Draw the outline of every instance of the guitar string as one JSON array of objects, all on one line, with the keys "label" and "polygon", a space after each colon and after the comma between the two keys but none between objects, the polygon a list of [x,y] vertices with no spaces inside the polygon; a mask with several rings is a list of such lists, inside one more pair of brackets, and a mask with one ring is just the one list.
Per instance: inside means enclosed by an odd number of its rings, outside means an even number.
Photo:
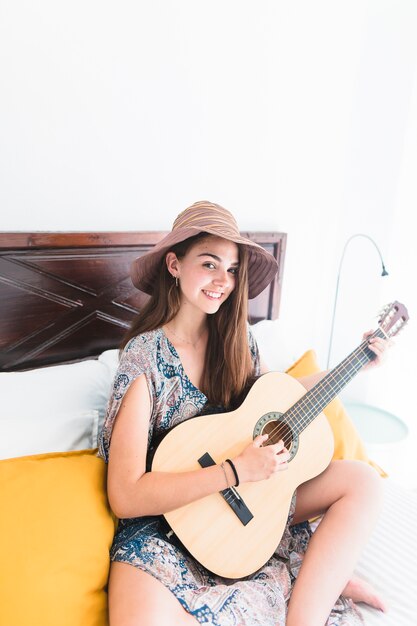
[{"label": "guitar string", "polygon": [[[303,420],[293,419],[292,414],[296,417],[303,414],[302,409],[306,407],[318,396],[323,400],[327,400],[333,394],[333,388],[326,392],[322,388],[329,382],[336,380],[338,384],[343,383],[349,379],[352,373],[356,374],[356,368],[354,363],[352,362],[354,358],[360,363],[360,368],[369,358],[365,355],[361,355],[366,357],[364,361],[361,360],[356,353],[360,352],[363,347],[362,344],[359,349],[352,354],[343,362],[332,371],[327,374],[319,383],[305,394],[291,407],[286,412],[289,418],[288,423],[295,426],[299,423],[302,427],[304,425]],[[348,376],[344,377],[340,375],[343,370],[347,370]],[[347,368],[353,365],[349,371]],[[319,390],[315,388],[319,386]]]},{"label": "guitar string", "polygon": [[[361,358],[358,358],[355,353],[361,351],[358,349],[364,346],[364,350],[367,345],[367,342],[363,342],[359,348],[346,359],[334,370],[328,374],[325,378],[331,374],[330,378],[336,378],[334,372],[342,366],[344,366],[340,369],[346,369],[346,365],[343,365],[350,357],[350,359],[356,356],[356,360],[360,367],[356,370],[354,370],[354,376],[360,370],[362,366],[366,364],[370,360],[369,356],[364,353]],[[236,496],[230,488],[226,490],[226,497],[225,495],[226,501],[230,504],[233,500],[237,500]],[[287,436],[282,437],[283,442],[285,447],[289,446],[293,440],[293,436],[289,432],[287,440]],[[269,433],[269,438],[265,445],[273,445],[274,442],[270,440],[273,437],[274,433],[281,429],[278,426]],[[349,376],[352,370],[346,373],[348,374],[346,378],[341,379],[344,383],[347,379],[348,383],[352,376]],[[306,423],[307,426],[311,421],[309,417],[306,419],[301,421],[302,424]],[[313,399],[315,394],[321,395],[319,392],[314,392],[312,395]],[[304,395],[296,404],[305,398]],[[332,394],[330,392],[326,394],[328,397]],[[327,401],[325,405],[327,407]],[[296,411],[300,413],[302,411]],[[303,430],[303,428],[300,429]]]},{"label": "guitar string", "polygon": [[[338,393],[338,387],[343,388],[371,358],[365,351],[368,346],[369,339],[372,337],[381,336],[378,329],[373,334],[361,343],[359,347],[355,350],[333,370],[329,373],[291,407],[284,414],[288,418],[284,424],[290,426],[297,427],[298,435],[312,420],[312,416],[316,417]],[[274,441],[271,441],[276,434],[282,429],[282,423],[269,433],[269,439],[265,445],[273,445]],[[285,447],[289,445],[293,439],[292,433],[288,433],[282,437]],[[329,388],[328,386],[332,381],[336,381],[336,385]],[[319,397],[318,407],[312,403]],[[345,375],[341,374],[345,369]],[[381,335],[384,337],[383,330]],[[316,415],[313,414],[317,411]]]},{"label": "guitar string", "polygon": [[[284,424],[295,427],[293,430],[297,430],[298,435],[312,420],[312,416],[316,417],[337,394],[333,388],[327,391],[320,389],[308,392],[292,407],[284,414],[288,418]],[[356,364],[349,370],[345,376],[336,376],[335,374],[326,376],[326,383],[331,382],[332,379],[336,380],[335,388],[345,386],[361,368],[364,365],[369,361],[369,357],[365,354],[363,359],[356,358]],[[270,441],[282,428],[281,423],[269,433],[269,440],[265,445],[273,445],[274,441]],[[286,447],[293,439],[292,434],[290,433],[282,438]],[[319,399],[318,405],[312,406],[313,401],[318,397]],[[346,366],[340,368],[340,370],[346,369]],[[356,366],[359,362],[359,367]]]},{"label": "guitar string", "polygon": [[[272,445],[276,442],[272,439],[286,426],[292,426],[297,425],[289,433],[285,433],[281,438],[287,448],[292,442],[294,438],[294,429],[296,435],[300,434],[311,422],[327,405],[338,394],[334,394],[332,389],[332,392],[318,394],[314,393],[310,395],[308,399],[303,402],[299,401],[301,407],[289,410],[285,413],[287,420],[276,427],[269,433],[269,440],[263,445]],[[343,383],[342,388],[345,383],[350,381],[352,377],[352,369],[346,377],[342,377],[337,380],[337,384]],[[362,361],[358,361],[361,367],[353,370],[353,375],[358,374],[359,369],[369,361],[367,357]],[[311,403],[318,395],[319,399],[318,406],[311,406]],[[301,416],[301,419],[296,420],[297,416]]]},{"label": "guitar string", "polygon": [[[319,383],[303,396],[294,406],[302,402],[306,395],[313,391],[325,379],[327,380],[336,379],[336,370],[346,370],[348,360],[356,359],[356,363],[353,364],[354,370],[350,369],[345,376],[337,379],[338,384],[341,382],[345,383],[350,381],[353,376],[357,374],[364,365],[371,360],[370,356],[366,354],[365,350],[368,344],[369,339],[364,342],[333,370],[326,375]],[[227,488],[225,499],[230,503],[234,500],[238,499],[231,488]],[[320,396],[320,390],[312,393],[311,396],[312,400],[317,395],[322,398],[328,399],[332,394],[334,390],[332,388],[330,391]],[[311,422],[310,417],[307,410],[307,419],[303,419],[299,421],[303,426],[300,431]],[[293,440],[291,432],[287,441],[286,435],[282,438],[286,448]],[[281,429],[277,427],[269,433],[269,438],[273,437],[274,433]],[[273,445],[274,442],[269,439],[264,445]],[[296,412],[302,415],[302,410],[296,410]],[[361,351],[363,352],[361,358],[358,357]],[[328,402],[325,402],[324,406],[327,406]],[[316,415],[320,414],[320,409]],[[293,408],[292,406],[286,413]]]},{"label": "guitar string", "polygon": [[[325,386],[332,380],[337,380],[336,389],[338,387],[342,388],[372,357],[364,351],[368,347],[369,337],[353,352],[332,371],[327,374],[315,387],[310,390],[292,407],[286,412],[287,419],[286,424],[294,426],[298,425],[299,432],[312,421],[312,416],[316,410],[315,418],[319,414],[322,409],[337,395],[332,388],[326,391]],[[282,438],[286,447],[290,444],[293,439],[292,434],[289,433]],[[280,430],[282,426],[280,425],[268,434],[272,438]],[[372,336],[387,336],[382,329],[378,329]],[[318,397],[320,399],[318,411],[311,403]],[[265,445],[273,445],[273,441],[269,440]],[[348,373],[345,376],[341,375],[344,369]],[[304,414],[307,416],[300,420],[299,416]]]},{"label": "guitar string", "polygon": [[[312,420],[312,416],[317,409],[317,406],[312,406],[313,401],[319,398],[318,406],[322,405],[314,417],[318,415],[337,394],[338,390],[334,393],[335,388],[339,386],[342,388],[354,377],[364,365],[371,360],[372,356],[366,353],[370,338],[380,336],[386,336],[379,327],[373,334],[361,343],[358,347],[311,389],[304,394],[297,402],[284,413],[288,418],[284,425],[295,426],[298,424],[299,434]],[[269,438],[265,445],[274,445],[272,439],[282,426],[280,425],[272,430],[269,434]],[[289,446],[293,440],[293,435],[292,431],[282,438],[285,447]],[[229,503],[237,498],[231,489],[225,489],[226,494],[225,498]],[[336,381],[336,385],[330,388],[329,385],[332,381]],[[300,415],[302,419],[296,419]],[[380,330],[382,335],[378,334]]]},{"label": "guitar string", "polygon": [[[394,334],[388,334],[380,326],[376,331],[365,340],[345,359],[303,396],[290,408],[283,415],[289,414],[289,418],[285,424],[296,425],[298,415],[307,415],[297,422],[301,427],[298,434],[320,413],[346,384],[359,372],[361,368],[373,358],[369,353],[369,339],[375,337],[389,338]],[[311,405],[307,411],[302,412],[306,405],[311,404],[318,396],[321,406],[315,416],[314,413],[318,408]],[[226,500],[230,502],[238,498],[232,489],[226,489]],[[292,432],[289,432],[287,441],[287,435],[283,437],[284,446],[287,447],[293,440]],[[280,425],[269,433],[269,438],[272,438],[276,432],[280,431]],[[325,388],[332,380],[336,380],[336,385],[332,388]],[[274,442],[269,439],[266,445],[273,445]],[[334,390],[339,386],[341,387],[334,394]],[[292,417],[290,412],[295,413],[295,419]],[[325,393],[321,392],[324,386]],[[368,353],[365,351],[368,347]],[[300,408],[296,407],[300,404]],[[344,375],[341,373],[345,371]]]},{"label": "guitar string", "polygon": [[[343,387],[359,370],[366,362],[370,360],[370,355],[364,352],[368,345],[368,341],[364,341],[360,346],[335,368],[330,372],[318,383],[296,402],[294,406],[289,408],[287,413],[292,412],[297,417],[302,412],[297,407],[298,404],[303,410],[309,403],[311,406],[313,400],[318,396],[326,402],[321,401],[320,404],[325,407],[332,396],[337,395],[332,387],[326,392],[326,386],[333,380],[337,381],[336,387]],[[307,422],[298,420],[302,427]],[[341,375],[344,369],[348,375]],[[293,425],[297,423],[297,420],[293,421]],[[315,407],[309,406],[310,409]]]},{"label": "guitar string", "polygon": [[[303,409],[314,410],[313,401],[318,399],[319,408],[322,408],[337,395],[338,387],[344,387],[359,370],[370,359],[365,353],[360,359],[356,353],[349,356],[350,361],[345,361],[322,379],[316,386],[311,389],[292,407],[287,411],[291,414],[292,412],[296,417],[303,414]],[[326,388],[331,381],[336,381],[336,385],[327,389]],[[306,422],[299,419],[295,421],[302,427]],[[307,414],[307,421],[309,421],[310,416]],[[343,376],[343,370],[345,370],[345,374]]]}]

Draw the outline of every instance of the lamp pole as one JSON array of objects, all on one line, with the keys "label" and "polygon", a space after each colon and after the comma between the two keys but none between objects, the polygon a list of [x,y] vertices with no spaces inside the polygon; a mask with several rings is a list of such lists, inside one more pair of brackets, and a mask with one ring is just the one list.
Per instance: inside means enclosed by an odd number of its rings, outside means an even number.
[{"label": "lamp pole", "polygon": [[331,329],[330,335],[326,368],[328,369],[330,361],[333,340],[335,321],[340,279],[341,271],[344,258],[347,248],[349,244],[354,238],[361,237],[368,239],[372,243],[376,250],[379,256],[381,262],[382,270],[381,276],[383,277],[389,275],[385,267],[381,252],[378,246],[374,240],[369,236],[365,234],[361,233],[357,233],[349,237],[344,246],[339,264],[338,271],[336,286],[333,309]]}]

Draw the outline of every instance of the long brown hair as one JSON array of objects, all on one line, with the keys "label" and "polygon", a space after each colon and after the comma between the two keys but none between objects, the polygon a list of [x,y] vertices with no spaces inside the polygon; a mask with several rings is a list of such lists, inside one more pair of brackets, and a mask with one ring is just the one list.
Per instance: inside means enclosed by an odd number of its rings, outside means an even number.
[{"label": "long brown hair", "polygon": [[[216,313],[207,317],[208,329],[209,333],[205,361],[205,366],[200,387],[201,391],[207,396],[210,404],[230,407],[242,393],[253,375],[253,364],[248,342],[247,320],[248,314],[248,273],[247,252],[245,246],[239,245],[239,266],[235,288]],[[149,299],[133,322],[122,342],[121,349],[136,335],[162,327],[175,317],[180,307],[180,292],[167,268],[164,256],[158,275],[158,281]],[[205,233],[201,233],[172,247],[172,250],[180,260],[195,243],[211,236]]]}]

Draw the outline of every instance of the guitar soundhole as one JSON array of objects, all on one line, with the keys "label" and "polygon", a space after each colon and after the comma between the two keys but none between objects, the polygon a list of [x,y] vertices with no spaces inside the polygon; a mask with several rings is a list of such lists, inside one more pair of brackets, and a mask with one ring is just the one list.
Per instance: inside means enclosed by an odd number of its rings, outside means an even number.
[{"label": "guitar soundhole", "polygon": [[277,420],[272,420],[266,423],[262,430],[262,435],[269,435],[268,439],[268,443],[277,443],[282,439],[287,449],[291,450],[293,439],[291,430],[285,422],[280,422]]},{"label": "guitar soundhole", "polygon": [[285,446],[291,454],[290,460],[293,458],[297,451],[298,447],[298,437],[292,431],[286,422],[281,419],[281,413],[272,412],[262,416],[257,423],[254,430],[254,437],[261,434],[266,434],[270,435],[265,445],[278,443],[282,439],[284,442]]}]

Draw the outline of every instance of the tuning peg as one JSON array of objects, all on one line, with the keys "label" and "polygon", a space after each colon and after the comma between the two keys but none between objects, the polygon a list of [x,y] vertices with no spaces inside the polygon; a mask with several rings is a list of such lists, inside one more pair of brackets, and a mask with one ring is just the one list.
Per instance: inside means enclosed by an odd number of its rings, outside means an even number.
[{"label": "tuning peg", "polygon": [[389,303],[382,307],[381,312],[380,310],[379,315],[381,318],[385,317],[389,310],[391,309],[392,303]]}]

